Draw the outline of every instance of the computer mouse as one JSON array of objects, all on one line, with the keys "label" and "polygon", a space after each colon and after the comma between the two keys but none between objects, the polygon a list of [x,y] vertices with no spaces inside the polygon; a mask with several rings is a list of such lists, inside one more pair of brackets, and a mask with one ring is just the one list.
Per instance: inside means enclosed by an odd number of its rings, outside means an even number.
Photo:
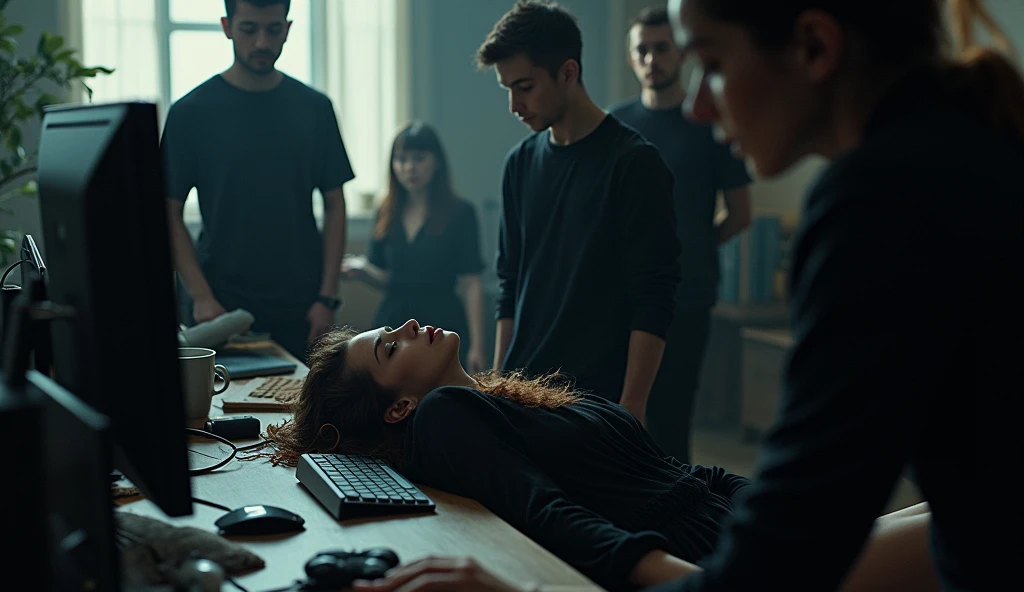
[{"label": "computer mouse", "polygon": [[254,505],[238,508],[219,518],[214,524],[220,529],[222,534],[231,535],[259,535],[285,533],[304,529],[304,519],[293,512],[277,507],[265,505]]}]

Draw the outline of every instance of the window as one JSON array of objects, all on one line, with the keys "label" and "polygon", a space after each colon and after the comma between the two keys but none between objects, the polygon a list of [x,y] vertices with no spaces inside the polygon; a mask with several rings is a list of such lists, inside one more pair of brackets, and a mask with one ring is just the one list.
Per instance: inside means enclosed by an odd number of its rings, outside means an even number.
[{"label": "window", "polygon": [[[349,214],[366,213],[386,182],[386,160],[391,138],[405,115],[402,104],[396,100],[401,52],[398,31],[399,4],[408,0],[292,0],[289,16],[293,23],[278,69],[328,95],[332,99],[357,178],[345,186]],[[113,75],[93,80],[94,102],[141,100],[156,102],[162,116],[175,101],[212,76],[227,69],[233,62],[232,46],[222,32],[220,20],[224,13],[223,0],[81,0],[83,59],[89,64],[100,64],[117,69]],[[193,194],[187,202],[186,217],[198,218],[197,200]],[[313,209],[319,214],[322,202],[316,198]]]}]

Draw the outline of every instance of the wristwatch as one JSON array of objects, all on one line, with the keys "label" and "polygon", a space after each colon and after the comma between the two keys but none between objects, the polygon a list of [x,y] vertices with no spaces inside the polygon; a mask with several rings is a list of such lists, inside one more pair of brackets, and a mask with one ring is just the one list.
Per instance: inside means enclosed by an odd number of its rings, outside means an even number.
[{"label": "wristwatch", "polygon": [[331,310],[337,310],[341,307],[342,303],[342,299],[338,298],[334,298],[326,296],[321,295],[317,297],[316,301],[322,304]]}]

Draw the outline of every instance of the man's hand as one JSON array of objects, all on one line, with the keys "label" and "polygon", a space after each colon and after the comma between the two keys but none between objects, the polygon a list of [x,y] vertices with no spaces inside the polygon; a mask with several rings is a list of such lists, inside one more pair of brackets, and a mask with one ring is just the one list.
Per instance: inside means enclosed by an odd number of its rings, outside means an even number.
[{"label": "man's hand", "polygon": [[222,305],[213,296],[195,299],[193,306],[193,319],[197,324],[208,321],[218,317],[226,312]]},{"label": "man's hand", "polygon": [[486,370],[483,349],[474,345],[467,357],[467,369],[470,375],[473,375],[482,372]]},{"label": "man's hand", "polygon": [[471,558],[445,558],[431,557],[391,570],[386,578],[374,582],[358,581],[353,584],[353,591],[358,592],[436,592],[454,590],[466,592],[527,592],[534,587],[521,587],[505,582],[487,571]]},{"label": "man's hand", "polygon": [[328,328],[334,324],[334,311],[323,304],[319,302],[315,302],[310,308],[306,318],[310,325],[310,332],[307,338],[307,343],[312,341],[327,331]]},{"label": "man's hand", "polygon": [[366,269],[369,260],[364,256],[360,255],[346,255],[343,260],[340,269],[343,280],[366,280],[368,275]]},{"label": "man's hand", "polygon": [[642,402],[623,399],[620,404],[632,414],[636,417],[640,424],[646,428],[646,401],[642,401]]}]

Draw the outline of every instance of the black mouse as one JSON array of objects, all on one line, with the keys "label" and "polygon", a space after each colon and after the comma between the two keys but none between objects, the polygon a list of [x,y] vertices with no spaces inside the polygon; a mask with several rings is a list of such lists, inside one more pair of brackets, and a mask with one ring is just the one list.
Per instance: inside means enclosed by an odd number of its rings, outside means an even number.
[{"label": "black mouse", "polygon": [[278,507],[263,505],[253,505],[236,509],[221,517],[215,522],[222,534],[231,535],[256,535],[275,534],[296,531],[304,528],[304,519],[292,512]]}]

